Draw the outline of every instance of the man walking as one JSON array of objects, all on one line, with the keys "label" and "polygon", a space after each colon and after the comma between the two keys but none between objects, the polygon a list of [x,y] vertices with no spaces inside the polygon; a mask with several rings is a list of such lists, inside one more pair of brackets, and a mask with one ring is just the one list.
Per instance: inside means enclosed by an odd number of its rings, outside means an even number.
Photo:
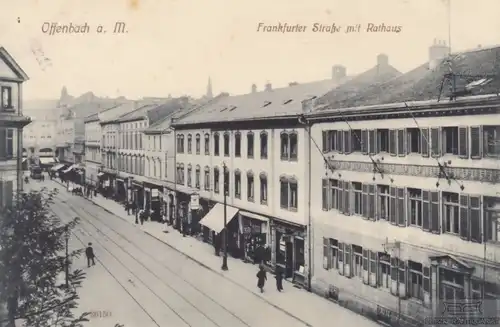
[{"label": "man walking", "polygon": [[91,263],[93,267],[95,264],[95,257],[94,252],[92,247],[92,243],[89,242],[85,252],[86,254],[88,267],[92,266],[91,265]]}]

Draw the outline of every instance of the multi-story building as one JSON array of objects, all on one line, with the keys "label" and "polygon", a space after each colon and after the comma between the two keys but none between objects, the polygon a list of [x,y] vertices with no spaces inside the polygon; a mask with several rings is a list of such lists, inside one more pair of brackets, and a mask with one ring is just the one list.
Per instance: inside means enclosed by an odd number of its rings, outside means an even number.
[{"label": "multi-story building", "polygon": [[9,205],[12,201],[13,192],[23,188],[21,171],[22,165],[22,154],[23,128],[30,123],[30,118],[23,116],[22,106],[23,102],[22,87],[23,83],[29,79],[26,74],[6,50],[0,46],[0,205]]},{"label": "multi-story building", "polygon": [[86,183],[94,186],[98,186],[98,176],[101,164],[101,149],[100,151],[101,143],[101,130],[99,122],[99,113],[96,113],[85,118],[85,171],[85,175]]},{"label": "multi-story building", "polygon": [[[311,256],[313,290],[330,298],[347,303],[365,313],[374,313],[382,320],[402,319],[412,321],[443,313],[444,306],[459,303],[465,299],[481,299],[487,316],[494,317],[500,308],[500,263],[499,223],[500,195],[499,191],[500,167],[498,144],[500,140],[500,99],[497,95],[500,83],[490,76],[498,76],[500,48],[456,54],[445,62],[430,62],[403,76],[370,88],[353,97],[341,97],[306,115],[305,121],[311,130],[311,161],[309,169],[312,237]],[[443,100],[438,101],[440,86],[443,81]],[[314,150],[314,142],[321,144],[321,151]],[[453,75],[449,75],[451,63]]]},{"label": "multi-story building", "polygon": [[[56,131],[57,121],[41,120],[33,120],[31,124],[26,127],[23,132],[23,155],[27,161],[28,160],[43,164],[47,164],[55,162],[54,161],[56,140]],[[35,118],[31,116],[32,119]]]}]

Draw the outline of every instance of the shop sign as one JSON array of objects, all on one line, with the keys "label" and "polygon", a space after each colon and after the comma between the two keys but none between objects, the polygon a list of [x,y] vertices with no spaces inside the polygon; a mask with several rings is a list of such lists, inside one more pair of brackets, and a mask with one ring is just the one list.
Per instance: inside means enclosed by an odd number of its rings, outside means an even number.
[{"label": "shop sign", "polygon": [[199,199],[199,194],[192,194],[190,197],[190,209],[193,210],[198,210],[200,208]]},{"label": "shop sign", "polygon": [[159,197],[159,190],[155,189],[151,189],[151,197],[155,198]]}]

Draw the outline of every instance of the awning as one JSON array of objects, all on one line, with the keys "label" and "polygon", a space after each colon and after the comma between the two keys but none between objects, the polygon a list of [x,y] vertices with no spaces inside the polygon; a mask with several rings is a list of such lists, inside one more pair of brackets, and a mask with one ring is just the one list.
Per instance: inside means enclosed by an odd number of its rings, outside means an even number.
[{"label": "awning", "polygon": [[53,171],[57,171],[64,167],[66,165],[62,164],[59,164],[54,166],[50,169]]},{"label": "awning", "polygon": [[63,173],[68,173],[72,170],[78,166],[75,164],[71,165],[70,167],[63,171]]},{"label": "awning", "polygon": [[50,164],[55,163],[54,158],[48,157],[40,157],[40,163],[43,164]]},{"label": "awning", "polygon": [[269,220],[268,218],[260,215],[245,211],[240,211],[240,214],[247,217],[254,219],[259,220],[263,222],[268,222]]},{"label": "awning", "polygon": [[[217,203],[199,223],[204,226],[218,233],[222,231],[224,227],[224,204]],[[226,206],[226,212],[227,214],[226,219],[227,225],[235,217],[239,210],[240,209],[227,205]]]}]

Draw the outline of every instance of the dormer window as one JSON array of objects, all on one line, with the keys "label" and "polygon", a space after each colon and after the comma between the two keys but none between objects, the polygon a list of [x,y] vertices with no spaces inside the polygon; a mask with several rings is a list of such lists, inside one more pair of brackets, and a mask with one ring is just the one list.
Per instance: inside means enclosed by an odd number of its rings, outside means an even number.
[{"label": "dormer window", "polygon": [[291,103],[293,100],[291,99],[289,99],[283,102],[284,105]]},{"label": "dormer window", "polygon": [[266,101],[263,106],[264,107],[266,107],[270,105],[272,103],[268,101]]},{"label": "dormer window", "polygon": [[12,91],[11,87],[7,86],[2,86],[1,89],[1,109],[5,111],[8,111],[13,109],[12,100]]}]

